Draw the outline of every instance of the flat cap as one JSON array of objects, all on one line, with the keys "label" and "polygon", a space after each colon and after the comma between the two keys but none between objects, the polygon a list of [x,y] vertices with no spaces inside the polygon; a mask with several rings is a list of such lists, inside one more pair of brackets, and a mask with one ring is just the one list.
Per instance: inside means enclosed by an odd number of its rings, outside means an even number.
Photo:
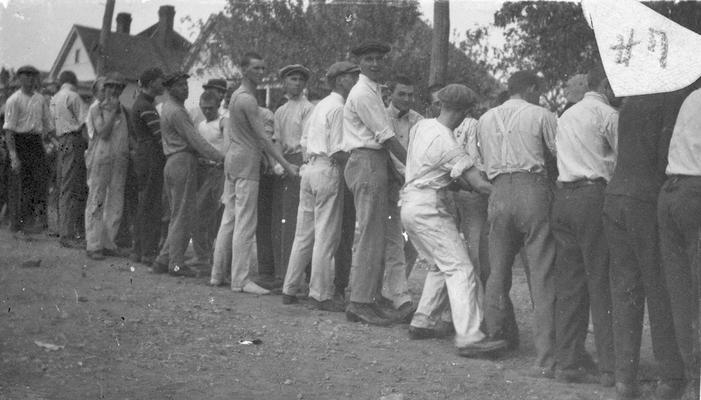
[{"label": "flat cap", "polygon": [[391,49],[391,47],[385,44],[378,42],[366,42],[357,47],[353,48],[350,52],[355,56],[360,56],[372,52],[376,52],[384,54],[388,53]]},{"label": "flat cap", "polygon": [[227,89],[227,83],[225,79],[210,79],[202,86],[204,90],[209,89],[214,89],[224,91],[228,90]]},{"label": "flat cap", "polygon": [[162,70],[156,67],[157,68],[150,68],[142,72],[139,78],[139,82],[141,86],[147,86],[153,81],[159,78],[164,78],[164,74]]},{"label": "flat cap", "polygon": [[176,83],[178,81],[182,79],[187,79],[190,77],[189,74],[182,72],[178,71],[171,74],[167,76],[164,80],[163,84],[165,87],[169,87]]},{"label": "flat cap", "polygon": [[16,74],[25,74],[38,75],[39,71],[34,67],[30,65],[26,65],[21,67],[16,71]]},{"label": "flat cap", "polygon": [[477,97],[473,90],[462,84],[449,84],[435,94],[441,103],[451,108],[460,109],[465,109],[470,107],[477,101]]},{"label": "flat cap", "polygon": [[309,79],[311,75],[311,71],[306,67],[300,64],[292,64],[284,67],[279,70],[279,75],[282,80],[289,75],[293,73],[299,73],[303,75],[305,80]]},{"label": "flat cap", "polygon": [[110,72],[106,74],[105,79],[103,84],[106,85],[111,85],[126,86],[126,81],[124,77],[121,73],[117,72]]},{"label": "flat cap", "polygon": [[327,80],[333,79],[343,74],[353,73],[360,72],[360,67],[357,65],[349,61],[340,61],[331,65],[328,70],[326,76]]}]

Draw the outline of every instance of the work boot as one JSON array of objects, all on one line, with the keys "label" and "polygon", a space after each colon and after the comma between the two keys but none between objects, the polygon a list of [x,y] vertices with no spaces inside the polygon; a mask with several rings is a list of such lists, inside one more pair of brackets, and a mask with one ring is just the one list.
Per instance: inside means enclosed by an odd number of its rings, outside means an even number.
[{"label": "work boot", "polygon": [[466,345],[457,349],[459,355],[463,357],[473,358],[482,357],[486,357],[500,350],[506,349],[508,344],[505,340],[495,339],[486,337],[477,342]]},{"label": "work boot", "polygon": [[388,326],[393,322],[380,316],[376,313],[372,303],[364,303],[350,302],[346,309],[346,317],[349,322],[363,322],[370,325],[383,326]]}]

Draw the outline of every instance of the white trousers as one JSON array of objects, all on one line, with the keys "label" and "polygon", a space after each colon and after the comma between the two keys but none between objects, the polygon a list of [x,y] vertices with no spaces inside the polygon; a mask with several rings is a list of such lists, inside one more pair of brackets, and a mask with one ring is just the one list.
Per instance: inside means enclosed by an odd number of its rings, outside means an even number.
[{"label": "white trousers", "polygon": [[121,222],[123,212],[124,196],[128,160],[119,158],[114,160],[93,162],[88,171],[88,178],[87,183],[89,191],[85,211],[86,249],[90,251],[96,251],[105,249],[116,250],[115,241]]}]

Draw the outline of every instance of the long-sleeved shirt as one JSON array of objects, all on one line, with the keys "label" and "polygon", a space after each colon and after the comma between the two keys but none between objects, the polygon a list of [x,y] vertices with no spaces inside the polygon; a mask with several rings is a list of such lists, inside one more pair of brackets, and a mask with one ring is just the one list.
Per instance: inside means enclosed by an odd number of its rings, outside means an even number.
[{"label": "long-sleeved shirt", "polygon": [[294,154],[302,151],[302,147],[300,143],[303,133],[303,128],[307,119],[315,106],[308,101],[304,94],[294,98],[290,98],[287,102],[276,110],[274,114],[274,139],[282,145],[283,154]]},{"label": "long-sleeved shirt", "polygon": [[606,189],[606,195],[619,195],[634,198],[638,200],[656,204],[660,188],[666,178],[665,173],[669,145],[677,115],[688,90],[684,89],[675,92],[649,95],[633,96],[626,98],[619,113],[618,136],[618,154],[613,176]]},{"label": "long-sleeved shirt", "polygon": [[473,165],[468,155],[458,143],[450,129],[434,119],[424,119],[416,124],[412,129],[412,137],[407,154],[406,177],[406,183],[403,190],[424,189],[440,190],[448,186],[454,178],[459,176]]},{"label": "long-sleeved shirt", "polygon": [[23,134],[29,133],[42,135],[47,133],[53,129],[53,125],[48,103],[41,94],[34,92],[30,96],[19,90],[9,97],[5,105],[5,121],[3,125],[3,129],[10,130],[16,133]]},{"label": "long-sleeved shirt", "polygon": [[332,92],[319,102],[311,113],[302,137],[301,143],[309,155],[320,155],[329,157],[333,154],[343,149],[343,118],[344,98],[338,93]]},{"label": "long-sleeved shirt", "polygon": [[484,167],[481,163],[481,159],[478,145],[477,134],[478,120],[467,116],[460,125],[453,132],[458,143],[465,151],[469,155],[472,162],[479,170],[484,171]]},{"label": "long-sleeved shirt", "polygon": [[669,147],[668,160],[668,165],[666,169],[666,175],[680,175],[701,176],[701,114],[699,111],[701,108],[701,89],[697,89],[688,96],[684,101],[680,109],[674,128]]},{"label": "long-sleeved shirt", "polygon": [[[404,149],[408,149],[410,138],[410,132],[412,127],[424,117],[417,112],[410,109],[406,112],[400,115],[400,111],[390,103],[387,109],[388,116],[393,130],[397,139]],[[405,175],[405,166],[394,155],[390,153],[390,157],[395,168],[401,175]]]},{"label": "long-sleeved shirt", "polygon": [[379,85],[361,73],[358,80],[349,93],[344,108],[344,126],[343,147],[346,152],[358,148],[381,149],[384,142],[395,136],[382,100]]},{"label": "long-sleeved shirt", "polygon": [[520,99],[510,99],[501,105],[489,110],[478,121],[478,146],[486,173],[489,179],[493,179],[502,173],[523,172],[540,173],[545,174],[545,164],[546,150],[555,155],[555,140],[557,125],[557,120],[554,114],[542,107],[534,105]]},{"label": "long-sleeved shirt", "polygon": [[154,98],[142,92],[137,97],[133,105],[131,116],[134,135],[138,141],[142,141],[147,140],[152,141],[156,141],[160,140],[161,136],[160,117],[154,103]]},{"label": "long-sleeved shirt", "polygon": [[558,121],[556,141],[558,172],[559,170],[558,182],[573,182],[584,179],[592,180],[602,178],[609,182],[615,166],[617,149],[618,123],[618,112],[610,106],[608,100],[604,95],[594,91],[585,93],[583,99],[564,112]]},{"label": "long-sleeved shirt", "polygon": [[163,151],[166,156],[180,152],[186,151],[196,153],[205,158],[219,162],[223,161],[224,157],[201,136],[197,131],[184,106],[170,97],[163,105],[161,120],[162,137]]},{"label": "long-sleeved shirt", "polygon": [[80,97],[77,92],[75,86],[69,83],[64,83],[51,100],[51,108],[54,114],[54,122],[57,137],[61,137],[67,133],[79,131],[85,122],[87,114],[87,106]]}]

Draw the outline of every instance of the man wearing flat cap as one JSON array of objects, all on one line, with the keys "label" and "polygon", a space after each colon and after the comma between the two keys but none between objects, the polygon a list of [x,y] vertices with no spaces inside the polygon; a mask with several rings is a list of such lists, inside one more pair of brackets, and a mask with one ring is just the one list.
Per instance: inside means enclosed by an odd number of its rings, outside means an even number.
[{"label": "man wearing flat cap", "polygon": [[296,230],[289,263],[286,274],[283,289],[283,304],[297,303],[296,295],[306,267],[311,261],[311,272],[309,288],[309,296],[317,309],[344,312],[344,303],[339,301],[334,302],[334,279],[335,273],[334,256],[340,240],[344,195],[344,184],[341,170],[343,155],[342,143],[343,137],[343,107],[346,96],[357,81],[360,70],[358,66],[345,60],[332,64],[327,73],[327,82],[333,90],[328,96],[320,101],[311,113],[308,124],[301,139],[301,144],[309,161],[301,171],[301,187]]},{"label": "man wearing flat cap", "polygon": [[[308,100],[303,92],[310,77],[310,71],[301,64],[292,64],[284,67],[279,71],[279,75],[283,82],[285,96],[288,101],[277,109],[274,114],[274,141],[286,159],[294,165],[301,166],[303,161],[302,147],[300,143],[302,135],[302,129],[314,106]],[[276,274],[280,280],[280,284],[285,275],[295,234],[296,219],[300,195],[300,178],[284,175],[277,179],[276,186],[277,195],[274,199],[273,208],[273,252],[277,269]]]},{"label": "man wearing flat cap", "polygon": [[[227,89],[227,83],[225,79],[217,78],[210,79],[201,87],[206,91],[210,91],[214,93],[219,100],[218,107],[219,107],[224,99],[226,95]],[[198,106],[188,110],[195,126],[198,126],[201,122],[206,120],[206,119],[200,107]],[[221,110],[218,108],[218,112],[221,113]]]},{"label": "man wearing flat cap", "polygon": [[194,213],[196,202],[198,156],[217,162],[223,162],[224,156],[206,141],[197,131],[184,106],[184,102],[188,96],[187,73],[176,72],[165,79],[164,84],[168,91],[168,98],[163,106],[161,118],[162,139],[163,151],[167,159],[164,169],[164,181],[170,205],[170,219],[166,241],[152,267],[153,272],[161,273],[166,272],[176,276],[194,276],[194,271],[184,265],[184,256],[195,226]]},{"label": "man wearing flat cap", "polygon": [[10,218],[10,230],[19,238],[28,238],[33,228],[31,224],[36,211],[45,207],[46,198],[45,193],[46,178],[48,169],[42,140],[53,128],[49,107],[43,96],[35,90],[39,73],[33,66],[23,66],[17,70],[17,75],[21,88],[11,95],[5,104],[5,121],[3,127],[5,131],[5,140],[10,162],[11,172],[9,180],[10,188],[8,198],[8,203]]},{"label": "man wearing flat cap", "polygon": [[353,55],[358,59],[361,72],[358,82],[351,90],[344,107],[344,149],[350,153],[344,174],[347,185],[353,193],[356,212],[356,228],[350,277],[350,302],[346,311],[347,318],[352,321],[361,321],[376,325],[388,325],[399,318],[394,311],[375,302],[380,296],[383,273],[388,196],[389,151],[401,162],[406,163],[406,152],[395,136],[385,107],[382,101],[379,82],[384,72],[386,53],[390,50],[389,46],[377,43],[366,43],[352,50]]},{"label": "man wearing flat cap", "polygon": [[476,100],[475,94],[464,85],[450,84],[437,93],[441,103],[441,110],[438,118],[419,121],[412,129],[406,165],[406,182],[401,193],[401,219],[411,240],[421,255],[431,264],[417,309],[413,317],[409,330],[411,339],[422,339],[447,336],[451,330],[440,317],[449,302],[455,334],[455,344],[461,356],[474,357],[505,348],[506,340],[490,340],[480,329],[483,316],[479,293],[480,289],[479,278],[469,257],[464,243],[460,237],[454,216],[449,211],[449,195],[446,189],[452,183],[487,194],[491,193],[492,187],[482,176],[473,160],[458,143],[452,131],[460,124]]},{"label": "man wearing flat cap", "polygon": [[115,241],[122,219],[127,171],[129,160],[129,126],[127,111],[118,99],[126,84],[124,77],[116,72],[110,72],[101,81],[102,98],[91,105],[86,118],[87,133],[90,141],[86,155],[88,197],[85,212],[86,250],[88,258],[99,260],[107,256],[118,256],[118,250]]},{"label": "man wearing flat cap", "polygon": [[155,106],[155,99],[164,93],[163,81],[165,76],[160,68],[150,68],[141,73],[139,80],[140,92],[133,105],[131,117],[136,143],[134,162],[138,191],[137,209],[134,224],[134,240],[131,258],[135,262],[140,262],[146,265],[151,265],[158,253],[158,245],[161,234],[160,228],[162,212],[163,171],[165,162],[161,140],[161,132],[160,117]]},{"label": "man wearing flat cap", "polygon": [[508,341],[514,346],[518,343],[512,305],[509,295],[511,284],[511,269],[516,255],[523,247],[526,255],[531,293],[534,305],[536,361],[533,372],[535,376],[552,378],[554,374],[554,342],[555,338],[554,319],[555,287],[553,268],[555,255],[555,244],[551,231],[549,214],[550,210],[551,190],[545,167],[546,153],[555,154],[555,138],[557,123],[555,115],[538,104],[542,88],[541,78],[531,71],[518,71],[508,79],[508,89],[510,98],[501,105],[486,112],[479,120],[477,130],[480,153],[487,177],[495,184],[488,205],[490,274],[487,280],[485,299],[485,318],[489,334]]}]

